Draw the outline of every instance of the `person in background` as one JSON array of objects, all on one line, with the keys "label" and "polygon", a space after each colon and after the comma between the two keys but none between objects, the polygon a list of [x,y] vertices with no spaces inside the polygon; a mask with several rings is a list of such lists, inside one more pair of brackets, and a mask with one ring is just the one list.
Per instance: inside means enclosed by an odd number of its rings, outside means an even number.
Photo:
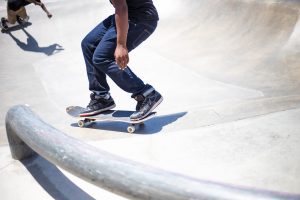
[{"label": "person in background", "polygon": [[32,3],[41,7],[43,11],[47,14],[48,18],[52,18],[52,14],[48,11],[46,7],[41,1],[42,0],[7,0],[7,19],[4,17],[1,18],[1,24],[3,29],[8,29],[8,27],[13,25],[18,21],[19,23],[26,22],[29,20],[29,16],[27,14],[25,6],[26,6]]}]

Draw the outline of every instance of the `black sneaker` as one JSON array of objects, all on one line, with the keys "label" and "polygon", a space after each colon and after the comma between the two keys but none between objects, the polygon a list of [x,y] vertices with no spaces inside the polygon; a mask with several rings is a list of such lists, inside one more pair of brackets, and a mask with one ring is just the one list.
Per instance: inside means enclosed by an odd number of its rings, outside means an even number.
[{"label": "black sneaker", "polygon": [[136,110],[137,111],[139,111],[142,105],[144,100],[145,100],[145,97],[141,94],[137,94],[139,95],[133,96],[131,97],[133,98],[137,101]]},{"label": "black sneaker", "polygon": [[91,98],[90,102],[86,109],[80,114],[80,117],[91,116],[95,115],[108,110],[112,109],[116,106],[114,101],[112,97],[110,95],[108,99],[101,97],[95,96],[95,94],[91,94],[90,96]]},{"label": "black sneaker", "polygon": [[139,107],[139,109],[130,116],[130,119],[134,121],[137,120],[139,120],[144,118],[152,112],[163,100],[163,98],[160,93],[156,91],[153,89],[150,93],[144,96],[144,99],[141,104],[141,101],[138,101],[137,108]]},{"label": "black sneaker", "polygon": [[3,16],[1,19],[1,23],[2,29],[7,30],[8,28],[7,22],[8,22]]}]

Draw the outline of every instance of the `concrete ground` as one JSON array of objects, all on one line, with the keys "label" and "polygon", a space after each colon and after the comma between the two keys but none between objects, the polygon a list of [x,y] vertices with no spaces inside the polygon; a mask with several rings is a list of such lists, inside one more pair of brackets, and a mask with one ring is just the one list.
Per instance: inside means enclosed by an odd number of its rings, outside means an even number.
[{"label": "concrete ground", "polygon": [[[300,194],[300,23],[299,18],[300,2],[289,0],[172,0],[154,1],[160,14],[160,21],[156,32],[145,42],[130,54],[130,68],[144,80],[152,85],[165,96],[163,103],[157,108],[158,116],[148,121],[144,128],[137,130],[135,134],[127,134],[125,123],[97,123],[85,128],[78,128],[75,119],[69,117],[65,112],[65,108],[70,105],[86,105],[89,100],[89,94],[84,62],[82,57],[80,43],[83,37],[98,23],[114,11],[108,1],[93,0],[87,1],[43,0],[54,16],[50,21],[38,6],[30,5],[26,8],[30,16],[30,24],[25,28],[16,27],[11,32],[0,35],[0,52],[1,56],[0,77],[0,199],[124,199],[83,181],[38,156],[21,162],[11,158],[5,130],[5,115],[9,108],[18,104],[27,104],[46,122],[71,136],[123,157],[153,166],[197,178],[246,187],[288,193]],[[117,104],[117,109],[134,109],[135,103],[128,94],[121,90],[110,80],[112,94]],[[6,16],[6,1],[0,1],[0,16]]]}]

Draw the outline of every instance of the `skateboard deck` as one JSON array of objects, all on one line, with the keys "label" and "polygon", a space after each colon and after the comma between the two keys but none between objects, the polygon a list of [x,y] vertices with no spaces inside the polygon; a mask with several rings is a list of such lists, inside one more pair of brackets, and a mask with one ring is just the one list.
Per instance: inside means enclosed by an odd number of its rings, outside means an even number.
[{"label": "skateboard deck", "polygon": [[26,27],[31,25],[31,23],[29,22],[19,22],[14,25],[7,28],[8,29],[4,29],[4,26],[3,28],[1,21],[0,23],[0,28],[2,33],[6,33],[11,31],[18,30],[23,28],[27,28]]},{"label": "skateboard deck", "polygon": [[133,133],[138,125],[143,125],[145,121],[149,120],[150,119],[156,115],[156,112],[151,112],[149,115],[142,119],[138,120],[131,120],[130,117],[135,111],[121,110],[111,110],[105,111],[99,114],[91,116],[87,116],[81,117],[80,114],[85,108],[78,106],[71,106],[66,108],[66,112],[71,116],[79,119],[78,124],[79,127],[83,127],[87,124],[92,122],[101,121],[124,122],[129,124],[127,128],[128,133]]}]

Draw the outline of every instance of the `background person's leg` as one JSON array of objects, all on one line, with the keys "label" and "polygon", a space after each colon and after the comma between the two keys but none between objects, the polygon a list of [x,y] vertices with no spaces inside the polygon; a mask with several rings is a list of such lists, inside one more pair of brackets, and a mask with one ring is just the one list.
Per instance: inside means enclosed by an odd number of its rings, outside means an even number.
[{"label": "background person's leg", "polygon": [[8,23],[12,25],[16,23],[17,19],[17,15],[16,12],[11,10],[7,8],[7,17]]}]

